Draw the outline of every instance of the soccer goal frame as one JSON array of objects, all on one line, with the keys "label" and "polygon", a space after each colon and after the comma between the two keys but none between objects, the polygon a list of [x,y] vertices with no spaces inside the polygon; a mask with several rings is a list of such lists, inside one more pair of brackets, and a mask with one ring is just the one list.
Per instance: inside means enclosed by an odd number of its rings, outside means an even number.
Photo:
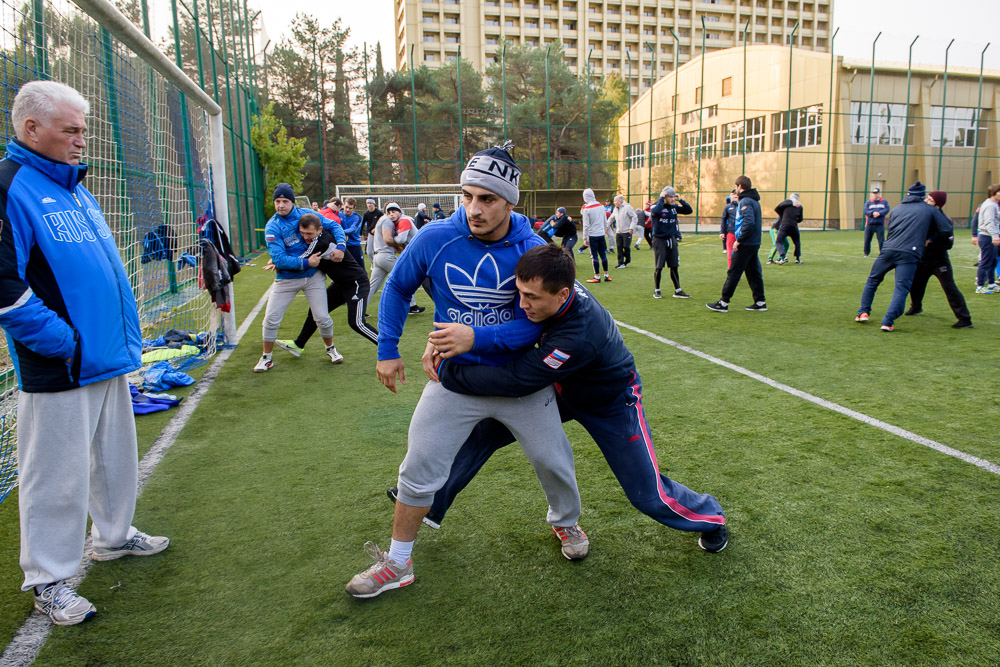
[{"label": "soccer goal frame", "polygon": [[343,201],[350,196],[357,200],[357,208],[363,212],[365,200],[371,198],[375,200],[376,207],[384,211],[387,203],[397,203],[406,215],[414,216],[418,210],[418,204],[425,203],[428,215],[432,215],[432,203],[439,203],[443,212],[448,216],[461,205],[461,184],[396,185],[381,184],[379,185],[341,185],[336,188],[337,197]]}]

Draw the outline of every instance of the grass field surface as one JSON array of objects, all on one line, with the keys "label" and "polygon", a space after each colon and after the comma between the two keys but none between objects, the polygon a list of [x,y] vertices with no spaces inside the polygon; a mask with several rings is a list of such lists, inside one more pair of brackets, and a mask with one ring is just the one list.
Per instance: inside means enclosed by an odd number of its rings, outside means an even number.
[{"label": "grass field surface", "polygon": [[[259,315],[141,494],[135,521],[143,531],[171,536],[171,548],[160,556],[96,564],[79,589],[100,611],[82,626],[54,629],[35,664],[433,664],[996,665],[1000,649],[1000,539],[994,526],[1000,503],[999,475],[789,394],[637,331],[622,329],[644,381],[646,414],[664,473],[721,501],[732,532],[729,547],[716,556],[699,550],[695,535],[664,528],[630,507],[596,446],[577,424],[568,424],[584,507],[580,522],[591,538],[591,555],[581,562],[566,561],[545,521],[545,499],[523,454],[514,446],[499,452],[457,501],[440,531],[421,530],[414,553],[415,585],[368,600],[354,600],[342,589],[351,576],[371,564],[361,546],[369,539],[388,549],[392,508],[385,496],[405,452],[408,420],[425,381],[418,360],[432,322],[430,312],[409,318],[401,347],[409,382],[394,396],[374,378],[375,347],[346,328],[346,311],[334,312],[335,341],[346,362],[330,365],[317,338],[298,360],[276,349],[274,369],[264,375],[250,372],[260,353]],[[968,301],[976,328],[957,331],[943,294],[933,278],[920,316],[901,317],[893,334],[880,333],[877,322],[892,296],[892,273],[875,300],[872,325],[853,322],[871,261],[862,257],[858,232],[803,233],[805,264],[764,267],[768,313],[745,312],[750,290],[742,283],[726,315],[707,311],[705,303],[718,300],[726,266],[717,235],[687,236],[681,247],[681,286],[695,298],[674,300],[665,274],[663,300],[652,299],[652,251],[633,252],[633,265],[591,291],[622,322],[993,463],[1000,463],[995,374],[1000,328],[1000,297],[973,294],[975,250],[963,231],[952,254],[957,281]],[[0,505],[0,645],[12,636],[30,608],[30,595],[18,592],[16,496]],[[236,302],[241,319],[255,305],[272,279],[259,262],[237,276]],[[308,308],[300,296],[287,314],[280,336],[293,338]],[[140,417],[140,448],[148,447],[168,417]],[[577,255],[580,279],[590,276],[589,256]]]}]

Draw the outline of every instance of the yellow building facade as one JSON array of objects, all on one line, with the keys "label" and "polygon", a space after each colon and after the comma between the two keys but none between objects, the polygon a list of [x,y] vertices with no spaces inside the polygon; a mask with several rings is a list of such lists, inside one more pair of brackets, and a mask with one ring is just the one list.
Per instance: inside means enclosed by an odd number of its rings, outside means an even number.
[{"label": "yellow building facade", "polygon": [[746,173],[760,193],[765,217],[792,192],[799,192],[804,208],[804,226],[846,229],[863,227],[862,207],[872,187],[880,187],[890,204],[897,204],[908,185],[919,179],[929,189],[949,192],[946,214],[961,221],[986,197],[986,187],[1000,179],[1000,126],[995,115],[1000,99],[1000,71],[980,70],[934,67],[878,63],[864,62],[788,47],[752,45],[705,53],[659,80],[619,120],[620,163],[617,185],[634,206],[656,197],[664,186],[671,185],[695,208],[699,225],[715,225],[736,177]]}]

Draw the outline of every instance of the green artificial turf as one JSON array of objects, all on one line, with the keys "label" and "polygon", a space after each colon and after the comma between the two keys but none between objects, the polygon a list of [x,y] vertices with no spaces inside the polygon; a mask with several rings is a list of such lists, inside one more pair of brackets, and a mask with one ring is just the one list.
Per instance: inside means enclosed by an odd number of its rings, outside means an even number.
[{"label": "green artificial turf", "polygon": [[[419,362],[431,313],[409,318],[401,347],[409,383],[394,396],[374,378],[375,347],[347,329],[344,310],[333,314],[341,365],[328,364],[316,339],[298,360],[278,350],[270,373],[251,373],[260,351],[260,315],[149,482],[139,500],[136,525],[172,539],[170,550],[155,557],[96,564],[79,589],[100,611],[83,626],[54,629],[36,664],[126,664],[824,664],[990,664],[1000,652],[1000,539],[991,527],[1000,501],[1000,476],[809,402],[634,331],[622,331],[644,381],[644,402],[662,471],[695,490],[715,494],[727,512],[732,542],[716,556],[697,549],[695,535],[666,529],[632,509],[593,442],[577,424],[566,425],[574,449],[591,553],[583,562],[567,562],[544,521],[545,501],[533,472],[516,446],[500,451],[458,499],[438,533],[422,527],[414,554],[415,585],[362,602],[342,591],[351,576],[371,564],[361,546],[369,539],[388,549],[392,508],[385,496],[404,454],[408,420],[425,380]],[[804,265],[765,266],[768,313],[748,313],[749,289],[741,284],[727,314],[711,313],[704,304],[718,299],[726,267],[717,236],[688,236],[681,247],[681,279],[690,301],[668,298],[652,299],[651,252],[643,246],[630,266],[591,290],[618,320],[981,458],[1000,463],[1000,446],[992,432],[999,401],[988,370],[1000,325],[1000,297],[973,295],[975,249],[962,238],[952,253],[958,283],[969,302],[976,328],[959,331],[933,278],[920,316],[900,318],[893,334],[880,333],[877,322],[891,296],[892,276],[881,288],[868,326],[853,322],[870,261],[861,257],[861,233],[804,233]],[[239,319],[246,315],[269,283],[270,275],[251,267],[237,277]],[[29,596],[1,591],[0,620],[9,635],[30,605]],[[17,531],[14,501],[0,505],[4,558]],[[286,317],[280,336],[294,337],[307,308],[299,297]],[[16,562],[2,561],[0,582],[17,582]],[[581,278],[590,277],[589,258],[577,254]],[[140,439],[151,442],[156,425],[149,421]]]}]

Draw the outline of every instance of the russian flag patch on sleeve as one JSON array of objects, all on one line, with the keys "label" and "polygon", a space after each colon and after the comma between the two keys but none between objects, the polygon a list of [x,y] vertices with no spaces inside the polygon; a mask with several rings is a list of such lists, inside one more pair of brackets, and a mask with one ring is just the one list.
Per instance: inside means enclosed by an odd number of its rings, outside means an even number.
[{"label": "russian flag patch on sleeve", "polygon": [[550,367],[557,370],[559,368],[570,359],[570,355],[565,353],[558,349],[554,349],[548,356],[543,359],[543,362]]}]

